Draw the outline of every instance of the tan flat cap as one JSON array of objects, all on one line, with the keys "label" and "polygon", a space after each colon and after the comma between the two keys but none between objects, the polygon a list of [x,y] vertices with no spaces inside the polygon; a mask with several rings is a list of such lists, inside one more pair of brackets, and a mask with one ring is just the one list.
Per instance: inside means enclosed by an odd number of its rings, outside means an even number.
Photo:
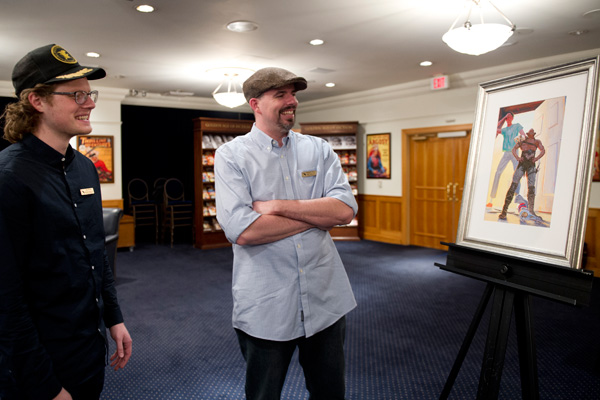
[{"label": "tan flat cap", "polygon": [[291,72],[282,68],[268,67],[257,71],[244,82],[243,87],[243,92],[245,97],[248,102],[253,98],[257,98],[265,92],[269,90],[279,88],[290,84],[294,84],[297,91],[307,89],[307,82],[305,78],[297,76]]}]

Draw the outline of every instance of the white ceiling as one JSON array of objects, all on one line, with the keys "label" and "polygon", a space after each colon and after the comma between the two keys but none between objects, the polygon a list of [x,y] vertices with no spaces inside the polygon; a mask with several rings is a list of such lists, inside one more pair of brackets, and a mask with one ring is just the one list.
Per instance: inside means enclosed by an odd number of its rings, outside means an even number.
[{"label": "white ceiling", "polygon": [[[505,46],[488,54],[472,56],[455,53],[441,39],[462,10],[464,0],[104,0],[0,0],[0,80],[9,81],[13,65],[27,52],[45,44],[56,43],[64,47],[83,65],[101,65],[108,73],[101,86],[160,93],[173,90],[189,91],[200,97],[209,97],[219,82],[218,78],[206,73],[207,69],[224,65],[257,69],[271,65],[286,68],[309,80],[309,90],[299,93],[301,102],[424,79],[440,74],[450,75],[462,72],[600,47],[600,12],[583,15],[600,7],[600,0],[493,0],[495,5],[516,25],[517,31]],[[247,33],[237,33],[226,30],[226,24],[235,20],[249,20],[258,24],[260,29]],[[157,10],[151,14],[138,13],[133,7],[144,3],[153,5]],[[498,13],[484,13],[486,22],[503,22]],[[325,40],[325,45],[316,47],[307,43],[316,37]],[[87,51],[100,52],[102,58],[92,59],[84,56]],[[418,66],[422,60],[432,60],[433,66],[426,68]],[[576,36],[568,32],[586,30],[586,34]],[[325,88],[326,82],[336,82],[335,88]]]}]

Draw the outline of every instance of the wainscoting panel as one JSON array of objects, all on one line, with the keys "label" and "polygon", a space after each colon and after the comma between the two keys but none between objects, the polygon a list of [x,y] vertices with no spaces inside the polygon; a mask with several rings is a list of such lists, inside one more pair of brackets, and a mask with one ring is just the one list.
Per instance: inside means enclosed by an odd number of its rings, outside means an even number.
[{"label": "wainscoting panel", "polygon": [[[387,243],[404,245],[407,244],[402,222],[405,216],[402,213],[403,197],[369,195],[358,195],[359,211],[360,238]],[[595,277],[600,277],[600,261],[599,257],[600,245],[600,209],[596,208],[590,208],[588,214],[587,224],[585,236],[586,250],[585,265],[585,269],[593,271]]]},{"label": "wainscoting panel", "polygon": [[362,231],[360,236],[364,239],[394,244],[404,244],[404,234],[402,230],[402,223],[403,219],[402,210],[402,197],[369,195],[359,195],[358,199],[360,212],[359,219],[360,217],[359,225]]}]

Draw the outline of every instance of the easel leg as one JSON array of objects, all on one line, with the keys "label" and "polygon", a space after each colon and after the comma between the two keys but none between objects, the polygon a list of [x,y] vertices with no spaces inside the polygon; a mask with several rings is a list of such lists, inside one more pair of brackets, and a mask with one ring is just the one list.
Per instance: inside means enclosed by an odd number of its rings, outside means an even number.
[{"label": "easel leg", "polygon": [[508,289],[497,286],[494,291],[494,298],[491,311],[490,324],[484,354],[478,390],[477,399],[483,400],[496,399],[498,396],[508,337],[514,302],[515,294],[513,290]]},{"label": "easel leg", "polygon": [[522,393],[523,400],[539,400],[539,392],[535,343],[532,313],[532,299],[530,295],[523,293],[518,293],[515,300],[515,321],[516,325],[520,370]]},{"label": "easel leg", "polygon": [[447,399],[468,351],[470,345],[479,325],[493,291],[493,284],[488,283],[474,316],[460,349],[451,371],[447,379],[446,383],[440,396],[440,400],[444,400]]}]

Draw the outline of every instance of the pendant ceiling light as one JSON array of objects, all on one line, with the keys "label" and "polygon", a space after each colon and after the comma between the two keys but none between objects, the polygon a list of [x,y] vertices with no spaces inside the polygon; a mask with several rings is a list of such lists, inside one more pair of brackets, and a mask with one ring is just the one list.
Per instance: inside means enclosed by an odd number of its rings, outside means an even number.
[{"label": "pendant ceiling light", "polygon": [[243,93],[242,83],[254,71],[244,68],[231,68],[218,68],[206,71],[212,73],[220,73],[224,78],[214,91],[212,94],[214,99],[220,104],[229,108],[233,108],[238,107],[246,103],[246,100]]},{"label": "pendant ceiling light", "polygon": [[[458,52],[471,55],[480,55],[494,50],[504,44],[513,33],[516,27],[490,0],[468,0],[464,7],[468,9],[466,15],[466,20],[461,27],[455,28],[455,26],[464,13],[459,14],[447,33],[443,35],[442,39],[449,47]],[[509,25],[494,23],[484,23],[482,5],[484,3],[488,3],[507,21]],[[478,9],[480,18],[480,23],[473,24],[470,20],[474,6]]]},{"label": "pendant ceiling light", "polygon": [[[230,108],[234,108],[243,105],[246,101],[242,90],[242,86],[238,79],[236,74],[228,75],[230,74],[225,74],[225,80],[219,84],[219,85],[212,94],[215,100],[220,104]],[[221,88],[226,89],[220,92]]]}]

